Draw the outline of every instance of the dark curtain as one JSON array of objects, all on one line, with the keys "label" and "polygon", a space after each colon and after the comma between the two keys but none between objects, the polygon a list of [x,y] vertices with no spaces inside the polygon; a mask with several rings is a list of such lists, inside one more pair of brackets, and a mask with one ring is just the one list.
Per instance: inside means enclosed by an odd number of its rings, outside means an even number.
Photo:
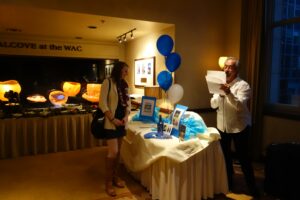
[{"label": "dark curtain", "polygon": [[253,121],[253,125],[251,141],[252,145],[252,155],[257,159],[260,155],[261,151],[262,139],[262,102],[259,76],[261,71],[260,66],[261,61],[262,37],[264,18],[264,0],[242,0],[241,25],[241,37],[240,58],[241,66],[245,66],[241,72],[244,76],[252,88],[253,92],[252,95],[252,99],[249,106],[252,113]]}]

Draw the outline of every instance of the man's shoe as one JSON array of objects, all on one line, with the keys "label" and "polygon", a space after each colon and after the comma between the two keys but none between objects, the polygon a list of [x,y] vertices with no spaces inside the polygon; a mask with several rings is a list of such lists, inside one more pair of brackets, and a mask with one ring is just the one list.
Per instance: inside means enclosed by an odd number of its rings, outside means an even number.
[{"label": "man's shoe", "polygon": [[250,192],[251,196],[253,196],[255,198],[259,198],[261,196],[259,191],[256,187],[252,187],[251,189],[250,187]]}]

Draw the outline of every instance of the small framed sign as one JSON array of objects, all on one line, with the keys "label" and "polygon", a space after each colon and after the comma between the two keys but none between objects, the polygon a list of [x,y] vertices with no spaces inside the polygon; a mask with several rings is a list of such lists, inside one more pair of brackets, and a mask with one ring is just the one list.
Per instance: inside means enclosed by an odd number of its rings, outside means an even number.
[{"label": "small framed sign", "polygon": [[156,99],[155,97],[143,96],[140,110],[140,119],[143,120],[147,120],[154,121],[155,119],[155,114]]},{"label": "small framed sign", "polygon": [[186,130],[186,126],[181,124],[180,123],[179,130],[179,139],[180,141],[184,141]]},{"label": "small framed sign", "polygon": [[167,135],[171,135],[172,130],[173,126],[173,125],[168,123],[164,123],[164,126],[163,133]]}]

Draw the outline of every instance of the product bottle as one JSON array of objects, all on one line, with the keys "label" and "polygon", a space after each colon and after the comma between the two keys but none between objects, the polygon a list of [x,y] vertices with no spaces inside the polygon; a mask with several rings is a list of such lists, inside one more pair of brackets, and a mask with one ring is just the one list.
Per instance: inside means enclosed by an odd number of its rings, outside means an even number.
[{"label": "product bottle", "polygon": [[159,122],[157,124],[157,131],[158,135],[163,135],[163,130],[164,124],[162,120],[162,116],[160,114],[159,117]]}]

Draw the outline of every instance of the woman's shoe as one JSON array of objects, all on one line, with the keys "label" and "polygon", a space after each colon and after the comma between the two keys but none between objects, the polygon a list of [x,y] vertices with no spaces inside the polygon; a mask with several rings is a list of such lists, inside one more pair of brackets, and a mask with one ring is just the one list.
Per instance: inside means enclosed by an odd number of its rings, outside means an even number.
[{"label": "woman's shoe", "polygon": [[125,182],[121,179],[119,177],[115,176],[114,178],[113,176],[113,183],[116,187],[123,188],[125,187]]},{"label": "woman's shoe", "polygon": [[106,171],[105,186],[105,190],[108,195],[113,197],[116,196],[116,193],[113,186],[113,176],[114,178],[113,173],[114,173],[113,171],[115,160],[115,158],[108,158],[107,156],[106,161]]}]

